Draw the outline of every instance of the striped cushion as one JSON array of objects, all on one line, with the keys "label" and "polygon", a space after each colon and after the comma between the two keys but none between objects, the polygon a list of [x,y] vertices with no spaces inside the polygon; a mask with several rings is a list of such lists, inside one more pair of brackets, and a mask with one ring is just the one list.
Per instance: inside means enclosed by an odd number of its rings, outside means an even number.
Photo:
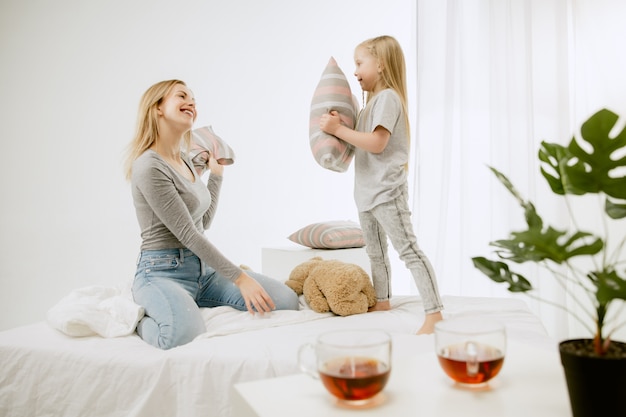
[{"label": "striped cushion", "polygon": [[346,172],[353,158],[355,147],[331,135],[324,133],[319,127],[319,120],[322,115],[334,110],[339,112],[342,123],[349,127],[354,129],[358,110],[358,102],[351,92],[349,84],[344,74],[333,57],[331,57],[314,92],[313,98],[311,103],[310,116],[309,137],[311,150],[317,163],[323,167],[336,172]]},{"label": "striped cushion", "polygon": [[316,249],[337,249],[361,247],[365,246],[362,231],[360,227],[357,223],[350,221],[329,221],[318,223],[310,224],[291,234],[288,239],[301,245]]},{"label": "striped cushion", "polygon": [[195,168],[200,175],[206,171],[208,159],[207,152],[211,153],[218,163],[222,165],[229,165],[234,163],[235,153],[225,141],[214,132],[211,126],[206,126],[192,130],[192,145],[189,153]]}]

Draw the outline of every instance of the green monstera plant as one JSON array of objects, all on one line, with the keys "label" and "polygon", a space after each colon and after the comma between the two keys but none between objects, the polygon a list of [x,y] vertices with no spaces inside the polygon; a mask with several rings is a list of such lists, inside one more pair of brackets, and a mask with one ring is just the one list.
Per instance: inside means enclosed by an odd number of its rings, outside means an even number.
[{"label": "green monstera plant", "polygon": [[[584,305],[578,297],[586,293],[589,297],[593,311],[588,306],[586,310],[595,324],[594,330],[571,308],[562,307],[585,325],[593,335],[593,348],[597,356],[605,356],[610,352],[612,332],[626,323],[612,323],[612,328],[607,331],[607,314],[612,306],[618,307],[616,300],[626,300],[626,259],[624,255],[626,236],[624,229],[619,233],[619,221],[626,217],[626,128],[613,137],[612,133],[619,118],[617,114],[603,108],[582,124],[580,132],[581,144],[573,137],[567,147],[552,143],[542,142],[538,153],[543,177],[547,180],[552,192],[565,198],[573,230],[560,230],[547,224],[537,212],[532,202],[525,200],[505,175],[494,168],[490,168],[499,180],[517,200],[524,211],[527,229],[511,232],[508,239],[497,240],[490,243],[498,259],[490,260],[484,257],[471,258],[475,267],[495,282],[507,284],[510,292],[527,292],[532,295],[533,286],[527,278],[512,270],[512,265],[531,262],[548,271],[577,301],[584,312]],[[596,195],[599,200],[598,218],[602,220],[603,230],[600,234],[579,230],[573,209],[574,196]]]}]

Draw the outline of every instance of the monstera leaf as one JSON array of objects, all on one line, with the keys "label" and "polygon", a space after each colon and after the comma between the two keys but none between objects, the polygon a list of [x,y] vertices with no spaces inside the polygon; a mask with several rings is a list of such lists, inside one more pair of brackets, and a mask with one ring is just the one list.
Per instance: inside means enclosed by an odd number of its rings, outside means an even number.
[{"label": "monstera leaf", "polygon": [[498,248],[495,252],[502,259],[506,259],[518,263],[529,261],[538,262],[548,259],[558,264],[564,262],[573,257],[583,255],[594,255],[601,251],[604,246],[602,240],[589,233],[577,232],[568,236],[566,232],[556,230],[549,226],[546,230],[542,230],[534,228],[521,232],[511,232],[511,239],[493,241],[491,245]]},{"label": "monstera leaf", "polygon": [[[547,181],[553,192],[559,195],[563,195],[567,193],[579,195],[586,192],[583,190],[578,190],[570,184],[565,168],[566,162],[574,157],[566,148],[561,145],[543,141],[537,157],[543,164],[540,168],[542,174]],[[548,172],[549,168],[552,173]]]},{"label": "monstera leaf", "polygon": [[615,299],[626,300],[626,279],[619,276],[614,270],[610,272],[602,272],[593,274],[592,280],[597,287],[596,299],[600,302],[606,304]]},{"label": "monstera leaf", "polygon": [[511,271],[506,263],[502,262],[489,260],[484,257],[474,257],[472,260],[475,267],[495,282],[500,283],[508,283],[509,285],[508,290],[512,292],[526,292],[532,290],[533,288],[531,284],[526,278],[519,274]]},{"label": "monstera leaf", "polygon": [[494,168],[490,167],[498,179],[512,194],[524,210],[528,229],[524,231],[512,232],[509,238],[489,243],[497,248],[496,253],[500,258],[518,263],[529,261],[538,262],[545,260],[550,260],[559,264],[575,256],[584,255],[592,255],[601,251],[604,245],[602,240],[587,232],[579,231],[572,233],[558,230],[550,226],[544,228],[544,222],[536,211],[534,206],[530,201],[526,201],[505,175]]},{"label": "monstera leaf", "polygon": [[605,206],[605,211],[611,218],[616,219],[621,219],[626,217],[626,204],[622,204],[614,202],[607,198]]},{"label": "monstera leaf", "polygon": [[[606,109],[602,109],[589,118],[581,127],[581,140],[587,143],[583,148],[574,137],[567,147],[552,143],[542,142],[539,152],[539,159],[543,164],[541,168],[541,173],[548,182],[553,192],[561,195],[566,194],[582,195],[589,193],[603,193],[610,197],[617,199],[626,199],[626,176],[616,176],[612,173],[626,169],[626,154],[616,158],[617,151],[626,147],[626,128],[614,137],[610,137],[618,119],[618,115]],[[618,218],[626,217],[626,205],[607,200],[607,212],[612,211],[611,217]]]}]

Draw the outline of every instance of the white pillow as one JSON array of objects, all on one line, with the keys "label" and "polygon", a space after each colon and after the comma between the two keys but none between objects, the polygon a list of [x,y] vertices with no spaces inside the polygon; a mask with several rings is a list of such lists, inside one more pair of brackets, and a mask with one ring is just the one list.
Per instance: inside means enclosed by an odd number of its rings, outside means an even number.
[{"label": "white pillow", "polygon": [[207,152],[213,156],[220,165],[229,165],[234,163],[235,153],[225,141],[214,132],[211,126],[205,126],[192,131],[192,145],[189,153],[195,168],[201,176],[207,168],[208,157]]}]

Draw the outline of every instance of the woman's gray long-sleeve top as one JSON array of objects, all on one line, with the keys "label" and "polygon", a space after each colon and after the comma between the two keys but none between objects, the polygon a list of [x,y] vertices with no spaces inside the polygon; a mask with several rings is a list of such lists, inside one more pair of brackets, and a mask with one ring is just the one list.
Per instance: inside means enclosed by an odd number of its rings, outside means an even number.
[{"label": "woman's gray long-sleeve top", "polygon": [[141,250],[188,248],[204,262],[222,275],[234,281],[241,274],[242,270],[226,258],[205,236],[204,232],[210,225],[214,216],[222,183],[222,176],[210,175],[206,187],[188,159],[183,153],[183,159],[194,175],[194,183],[181,175],[153,150],[147,150],[133,162],[131,181],[132,195],[141,232]]}]

